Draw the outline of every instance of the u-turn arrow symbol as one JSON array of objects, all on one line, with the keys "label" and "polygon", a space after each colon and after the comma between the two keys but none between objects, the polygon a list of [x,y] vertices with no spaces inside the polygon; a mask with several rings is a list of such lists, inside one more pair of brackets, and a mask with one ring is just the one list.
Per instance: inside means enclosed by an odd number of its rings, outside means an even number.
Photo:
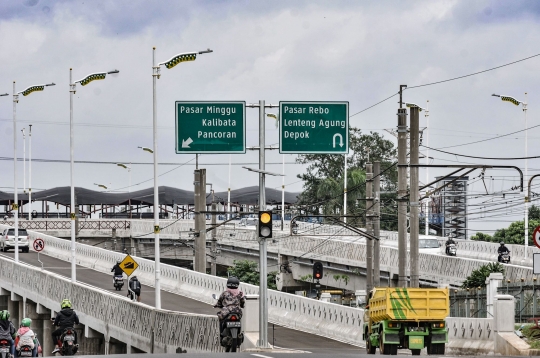
[{"label": "u-turn arrow symbol", "polygon": [[336,137],[339,137],[339,146],[342,147],[343,147],[344,143],[343,145],[343,138],[341,134],[339,133],[335,133],[333,137],[333,148],[336,148]]}]

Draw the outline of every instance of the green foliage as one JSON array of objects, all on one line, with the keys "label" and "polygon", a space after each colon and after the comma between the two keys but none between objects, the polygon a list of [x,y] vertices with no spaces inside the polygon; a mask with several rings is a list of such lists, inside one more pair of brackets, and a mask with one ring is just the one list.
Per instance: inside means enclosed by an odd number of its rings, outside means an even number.
[{"label": "green foliage", "polygon": [[[227,270],[230,276],[234,276],[238,278],[241,283],[246,283],[255,285],[259,286],[259,278],[258,265],[256,262],[248,260],[233,260],[234,266],[228,268]],[[269,289],[277,289],[276,281],[277,271],[274,271],[267,274],[267,283]]]},{"label": "green foliage", "polygon": [[[307,164],[306,173],[297,176],[304,181],[303,191],[298,204],[303,205],[306,213],[330,215],[336,215],[343,212],[344,174],[344,155],[330,155],[309,154],[297,156],[297,163]],[[395,160],[396,152],[393,142],[385,139],[379,134],[375,132],[364,134],[357,128],[351,127],[349,133],[350,152],[347,156],[348,169],[347,174],[347,215],[359,215],[359,220],[347,220],[350,224],[363,226],[365,207],[365,200],[357,201],[358,198],[365,198],[365,165],[368,161],[368,156],[370,162],[381,161],[381,172],[392,165]],[[395,198],[395,194],[384,194],[381,203],[381,230],[391,230],[397,228],[397,218],[391,199]],[[397,171],[394,167],[381,176],[381,191],[395,191],[397,184]]]},{"label": "green foliage", "polygon": [[486,279],[491,273],[495,273],[499,272],[504,274],[504,266],[500,263],[494,262],[483,265],[477,269],[472,271],[470,275],[464,282],[462,285],[462,288],[471,288],[486,287],[486,282],[485,284]]},{"label": "green foliage", "polygon": [[[507,244],[515,244],[524,245],[525,229],[524,221],[517,221],[512,223],[511,223],[509,227],[497,230],[492,236],[479,232],[472,236],[471,240],[494,242],[503,242]],[[540,207],[533,205],[529,209],[529,242],[533,242],[532,235],[535,228],[540,225]]]},{"label": "green foliage", "polygon": [[534,349],[539,349],[540,347],[540,328],[536,325],[527,325],[523,327],[522,331],[523,335],[527,338],[527,343]]},{"label": "green foliage", "polygon": [[470,237],[471,240],[480,241],[485,241],[492,242],[493,238],[493,237],[487,234],[481,233],[482,232],[477,232],[476,234]]},{"label": "green foliage", "polygon": [[313,280],[313,276],[310,274],[303,276],[300,277],[300,281],[307,282],[312,282]]}]

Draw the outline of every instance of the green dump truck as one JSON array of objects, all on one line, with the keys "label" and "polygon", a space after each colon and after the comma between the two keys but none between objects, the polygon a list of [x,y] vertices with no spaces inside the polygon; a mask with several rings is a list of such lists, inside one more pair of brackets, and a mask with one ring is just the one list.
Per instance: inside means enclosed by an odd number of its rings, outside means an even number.
[{"label": "green dump truck", "polygon": [[445,351],[445,345],[448,341],[448,335],[445,320],[449,313],[449,292],[447,288],[440,289],[406,288],[374,288],[365,310],[364,317],[363,337],[365,341],[368,354],[375,354],[377,346],[381,354],[388,355],[396,355],[398,349],[410,349],[413,355],[420,355],[420,351],[426,346],[428,355],[443,355]]}]

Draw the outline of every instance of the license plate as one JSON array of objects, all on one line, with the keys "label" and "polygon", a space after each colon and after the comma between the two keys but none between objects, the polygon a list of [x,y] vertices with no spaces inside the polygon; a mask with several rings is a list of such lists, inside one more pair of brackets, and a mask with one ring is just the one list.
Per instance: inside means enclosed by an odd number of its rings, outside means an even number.
[{"label": "license plate", "polygon": [[20,354],[20,356],[29,357],[31,357],[32,356],[32,352],[30,351],[21,351]]},{"label": "license plate", "polygon": [[239,327],[237,328],[241,327],[241,322],[227,322],[227,326],[228,328],[235,327]]},{"label": "license plate", "polygon": [[65,336],[64,339],[64,341],[74,341],[74,336]]},{"label": "license plate", "polygon": [[1,347],[0,350],[1,353],[8,353],[10,349],[5,347]]}]

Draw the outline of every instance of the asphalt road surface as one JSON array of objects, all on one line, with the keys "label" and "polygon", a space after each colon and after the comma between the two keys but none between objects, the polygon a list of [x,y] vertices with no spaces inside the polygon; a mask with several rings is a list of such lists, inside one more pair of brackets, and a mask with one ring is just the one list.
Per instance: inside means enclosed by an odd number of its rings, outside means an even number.
[{"label": "asphalt road surface", "polygon": [[[268,333],[269,343],[277,347],[329,354],[333,354],[337,352],[355,354],[364,353],[365,349],[323,337],[289,329],[278,325],[269,324]],[[217,311],[211,305],[165,291],[161,291],[162,309],[185,312],[214,315]],[[108,275],[77,265],[77,281],[85,283],[99,288],[114,294],[127,295],[127,283],[121,291],[115,291],[112,282],[112,273]],[[44,269],[69,278],[71,271],[71,263],[41,254],[40,259],[44,264]],[[141,301],[148,305],[155,306],[154,288],[143,285],[141,291]],[[41,267],[35,252],[19,253],[19,261],[35,266]],[[13,258],[14,252],[0,253],[0,255]],[[253,358],[258,356],[246,355]],[[203,354],[196,357],[203,358]],[[261,355],[268,356],[262,352]],[[282,353],[278,357],[283,357]]]}]

